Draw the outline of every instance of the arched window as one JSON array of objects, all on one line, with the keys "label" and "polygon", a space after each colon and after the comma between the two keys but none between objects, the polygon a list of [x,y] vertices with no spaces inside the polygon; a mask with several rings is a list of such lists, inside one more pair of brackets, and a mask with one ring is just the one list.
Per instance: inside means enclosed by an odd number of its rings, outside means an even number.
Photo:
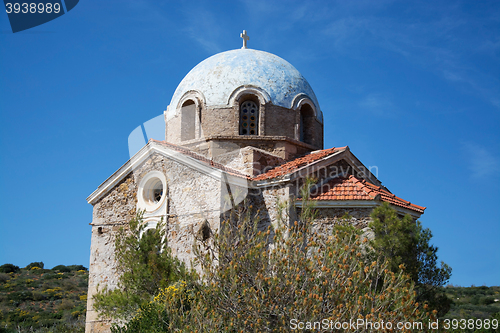
[{"label": "arched window", "polygon": [[312,108],[309,104],[303,104],[300,109],[300,141],[309,144],[313,144],[313,128],[314,112]]},{"label": "arched window", "polygon": [[144,229],[140,235],[141,238],[145,236],[148,237],[153,237],[155,233],[156,225],[153,225],[148,223],[148,225],[146,225]]},{"label": "arched window", "polygon": [[240,122],[239,131],[240,135],[258,135],[259,133],[258,125],[259,119],[259,106],[255,101],[251,100],[244,100],[240,105]]},{"label": "arched window", "polygon": [[181,110],[181,141],[183,141],[195,139],[196,135],[195,136],[196,130],[196,106],[195,102],[191,100],[187,100],[187,101],[183,103]]}]

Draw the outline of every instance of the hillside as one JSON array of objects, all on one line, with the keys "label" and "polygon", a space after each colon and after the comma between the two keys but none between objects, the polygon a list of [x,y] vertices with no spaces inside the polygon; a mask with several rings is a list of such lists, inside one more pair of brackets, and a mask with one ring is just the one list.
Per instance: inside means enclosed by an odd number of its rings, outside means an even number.
[{"label": "hillside", "polygon": [[86,268],[80,265],[73,265],[69,266],[59,265],[51,269],[43,269],[43,262],[35,262],[24,268],[20,268],[11,264],[0,265],[0,333],[21,332],[84,332],[87,294],[88,278],[88,272]]},{"label": "hillside", "polygon": [[446,314],[445,318],[456,319],[468,318],[484,319],[491,318],[492,315],[496,313],[500,313],[500,286],[487,287],[483,286],[477,287],[473,286],[469,287],[447,286],[445,290],[447,297],[453,301],[450,311]]}]

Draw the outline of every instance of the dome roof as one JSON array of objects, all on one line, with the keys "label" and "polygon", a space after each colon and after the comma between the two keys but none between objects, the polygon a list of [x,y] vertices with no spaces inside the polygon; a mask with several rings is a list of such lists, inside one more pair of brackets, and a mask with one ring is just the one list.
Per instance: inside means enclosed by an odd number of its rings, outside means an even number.
[{"label": "dome roof", "polygon": [[250,49],[238,49],[220,53],[210,57],[198,64],[186,75],[177,88],[173,96],[167,112],[167,120],[174,116],[180,100],[188,91],[196,91],[202,94],[207,106],[229,106],[231,96],[237,89],[243,86],[256,88],[265,94],[267,99],[273,104],[287,108],[293,108],[296,97],[308,97],[316,107],[318,120],[324,121],[315,94],[307,81],[290,63],[275,55],[262,51]]}]

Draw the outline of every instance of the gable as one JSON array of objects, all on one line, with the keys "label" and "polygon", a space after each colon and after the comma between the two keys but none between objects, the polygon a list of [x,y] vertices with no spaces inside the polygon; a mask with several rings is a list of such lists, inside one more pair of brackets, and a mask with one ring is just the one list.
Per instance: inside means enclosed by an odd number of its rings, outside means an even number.
[{"label": "gable", "polygon": [[273,184],[282,181],[293,181],[309,177],[313,177],[319,180],[326,180],[351,174],[377,185],[381,185],[381,183],[371,171],[358,160],[351,152],[348,146],[343,147],[333,148],[313,152],[280,165],[269,170],[268,171],[253,178],[254,182],[257,186],[266,186],[266,183]]},{"label": "gable", "polygon": [[240,172],[224,166],[182,147],[170,144],[162,141],[150,140],[146,145],[99,186],[87,199],[87,203],[94,204],[108,193],[127,176],[134,173],[135,170],[153,156],[160,155],[185,167],[217,180],[243,187],[247,187],[248,177]]}]

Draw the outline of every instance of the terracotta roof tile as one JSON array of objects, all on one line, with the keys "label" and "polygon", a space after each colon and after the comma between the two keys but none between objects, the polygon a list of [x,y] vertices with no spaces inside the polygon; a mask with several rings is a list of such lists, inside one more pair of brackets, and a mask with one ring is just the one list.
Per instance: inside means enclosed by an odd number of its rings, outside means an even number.
[{"label": "terracotta roof tile", "polygon": [[310,199],[319,201],[340,200],[380,200],[397,206],[406,208],[415,211],[419,213],[423,213],[426,207],[419,206],[398,197],[381,187],[370,183],[365,180],[361,180],[351,175],[346,178],[336,178],[322,185],[317,194],[312,195]]},{"label": "terracotta roof tile", "polygon": [[[379,200],[418,212],[423,213],[426,207],[419,206],[398,197],[382,187],[370,183],[365,180],[361,180],[351,175],[346,178],[336,178],[324,184],[318,193],[311,197],[314,200],[322,201],[337,200]],[[253,180],[263,180],[275,178],[289,174],[303,167],[339,151],[347,149],[344,147],[339,147],[322,150],[310,153],[306,155],[285,163],[272,169],[265,173],[254,177]],[[236,170],[227,167],[192,151],[186,148],[172,144],[167,142],[151,139],[149,140],[165,146],[173,150],[193,158],[201,162],[232,175],[252,180],[252,178]]]},{"label": "terracotta roof tile", "polygon": [[263,180],[270,179],[286,175],[291,173],[295,171],[301,167],[305,166],[330,155],[336,152],[343,150],[347,148],[347,146],[345,147],[333,148],[312,152],[306,155],[285,163],[270,170],[253,178],[255,180]]}]

